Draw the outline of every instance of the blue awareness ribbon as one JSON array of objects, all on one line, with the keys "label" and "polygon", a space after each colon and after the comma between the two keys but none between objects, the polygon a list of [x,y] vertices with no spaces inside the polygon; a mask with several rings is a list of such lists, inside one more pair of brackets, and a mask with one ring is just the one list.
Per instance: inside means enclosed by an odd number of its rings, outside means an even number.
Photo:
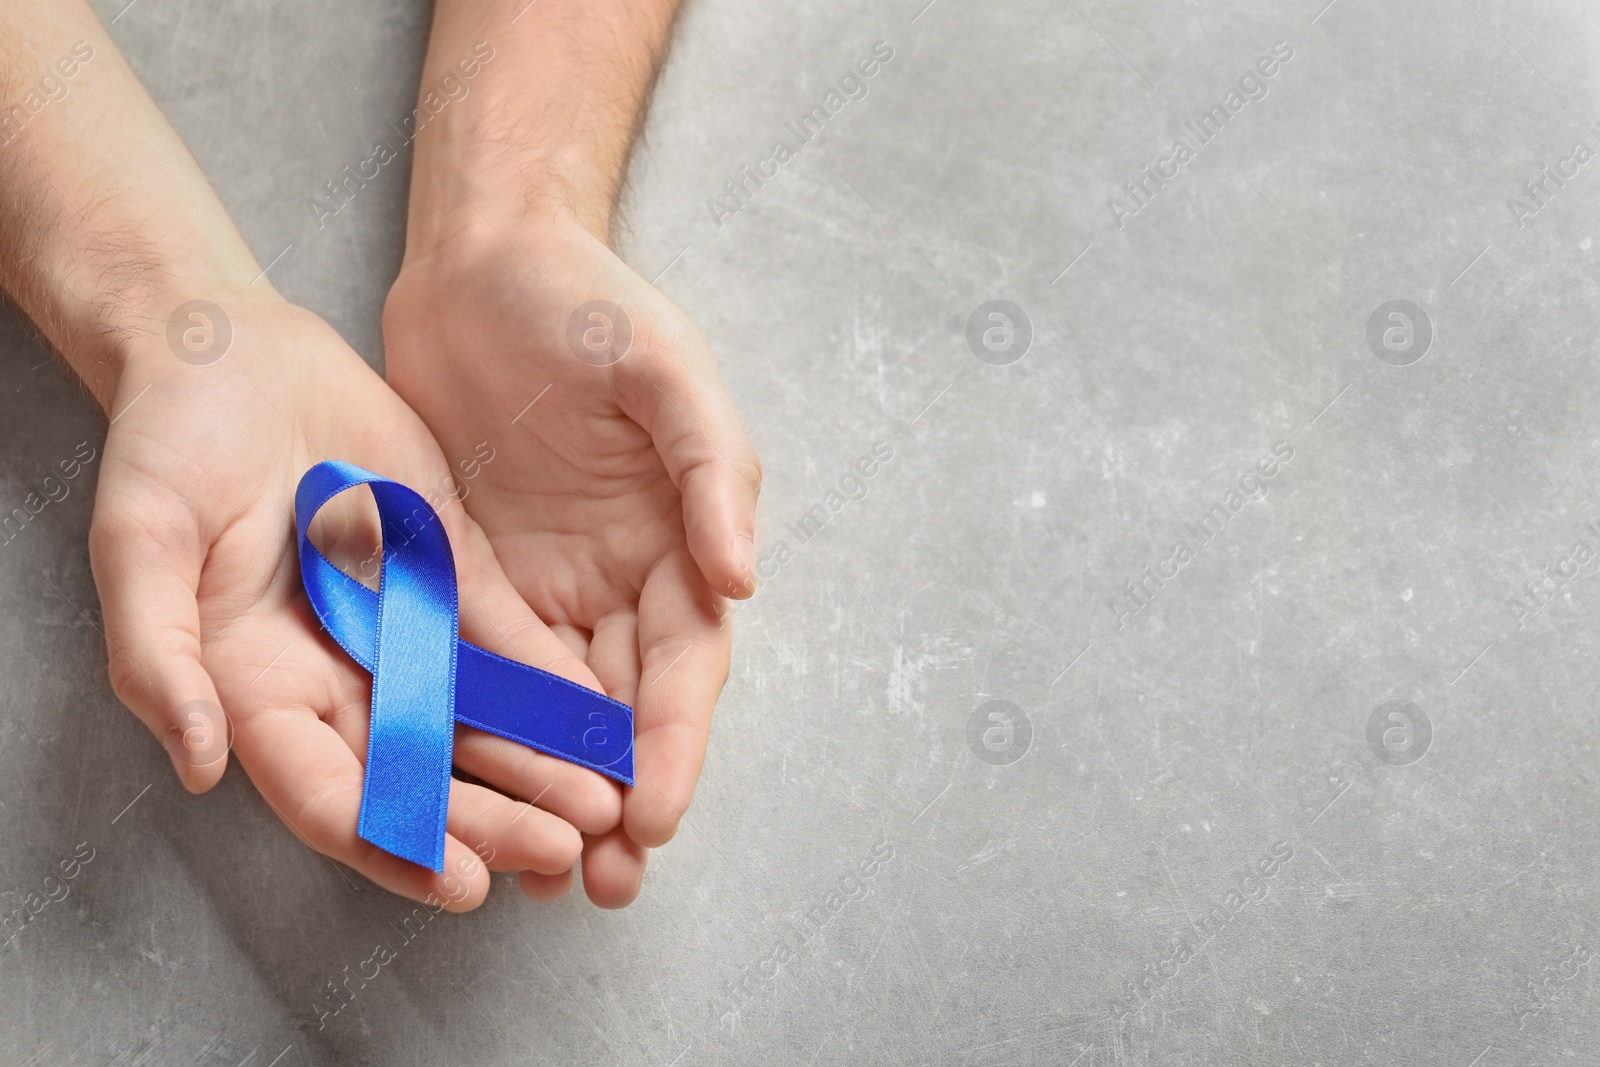
[{"label": "blue awareness ribbon", "polygon": [[[308,469],[298,485],[295,501],[300,568],[304,586],[320,623],[351,658],[372,675],[371,719],[358,836],[391,854],[442,872],[455,723],[477,728],[633,786],[633,710],[629,706],[553,674],[494,654],[460,639],[457,578],[449,540],[434,509],[414,490],[349,463],[327,460]],[[361,484],[371,487],[383,529],[383,564],[377,593],[336,568],[310,541],[307,531],[314,516],[332,497]]]}]

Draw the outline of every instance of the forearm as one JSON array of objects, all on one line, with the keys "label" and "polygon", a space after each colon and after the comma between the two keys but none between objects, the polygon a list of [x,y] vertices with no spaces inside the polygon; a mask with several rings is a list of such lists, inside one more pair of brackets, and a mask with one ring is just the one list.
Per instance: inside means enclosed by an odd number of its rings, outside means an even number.
[{"label": "forearm", "polygon": [[408,254],[440,244],[478,213],[499,221],[555,215],[572,218],[606,241],[628,157],[670,35],[676,3],[660,0],[438,0],[421,86],[408,229]]},{"label": "forearm", "polygon": [[0,0],[0,284],[90,388],[102,407],[109,408],[129,353],[156,348],[171,310],[190,298],[219,296],[248,287],[256,271],[252,257],[191,156],[134,76],[89,8],[79,0]]}]

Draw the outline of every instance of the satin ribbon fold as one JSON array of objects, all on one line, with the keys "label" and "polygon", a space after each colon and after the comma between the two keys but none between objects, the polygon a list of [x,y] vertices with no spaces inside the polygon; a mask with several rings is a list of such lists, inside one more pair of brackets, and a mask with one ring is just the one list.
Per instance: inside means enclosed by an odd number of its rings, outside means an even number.
[{"label": "satin ribbon fold", "polygon": [[[480,729],[633,786],[633,711],[629,706],[543,670],[504,658],[460,639],[457,577],[448,537],[434,509],[412,489],[346,462],[322,461],[301,478],[295,500],[300,568],[304,587],[321,624],[348,655],[373,676],[370,731],[358,831],[361,838],[401,858],[442,872],[455,723]],[[313,517],[335,495],[362,484],[370,486],[383,526],[383,563],[378,593],[340,571],[311,542],[307,533]]]}]

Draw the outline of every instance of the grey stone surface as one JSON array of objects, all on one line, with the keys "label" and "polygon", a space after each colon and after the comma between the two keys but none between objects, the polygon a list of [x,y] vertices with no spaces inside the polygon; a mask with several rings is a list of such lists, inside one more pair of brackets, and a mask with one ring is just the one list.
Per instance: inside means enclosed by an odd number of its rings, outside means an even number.
[{"label": "grey stone surface", "polygon": [[[738,646],[695,807],[628,912],[603,914],[578,897],[538,908],[501,883],[483,910],[399,938],[402,902],[345,875],[295,842],[236,769],[207,797],[184,795],[159,749],[109,693],[86,550],[92,473],[1,550],[0,905],[18,908],[82,842],[95,857],[0,953],[0,1061],[45,1064],[1062,1064],[1406,1064],[1451,1067],[1597,1062],[1597,645],[1600,634],[1600,371],[1595,368],[1600,161],[1535,203],[1521,188],[1584,142],[1600,150],[1600,22],[1580,1],[1104,0],[779,5],[700,1],[681,27],[631,179],[625,256],[687,309],[713,342],[767,465],[760,548],[770,580],[737,618]],[[400,257],[407,158],[319,230],[307,201],[411,108],[428,15],[423,3],[138,0],[112,31],[213,180],[282,291],[325,315],[377,365],[381,299]],[[1,511],[102,428],[89,403],[15,317],[2,319]],[[895,57],[795,158],[719,227],[707,203],[881,39]],[[977,359],[966,334],[974,309],[1001,298],[1025,309],[1033,339],[1021,360]],[[1280,41],[1294,53],[1208,144],[1187,128]],[[1421,307],[1433,336],[1420,360],[1379,347],[1369,346],[1368,318],[1396,299]],[[880,442],[894,456],[805,543],[790,528]],[[313,1005],[380,940],[399,945],[397,960],[320,1029]],[[1131,216],[1107,203],[1186,138],[1194,155]],[[1228,521],[1208,540],[1192,529],[1216,503]]]}]

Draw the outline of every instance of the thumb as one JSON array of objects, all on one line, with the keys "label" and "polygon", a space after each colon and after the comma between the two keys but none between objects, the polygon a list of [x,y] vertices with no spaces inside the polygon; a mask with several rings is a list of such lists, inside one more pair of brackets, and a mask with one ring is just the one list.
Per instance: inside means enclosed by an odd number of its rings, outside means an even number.
[{"label": "thumb", "polygon": [[627,413],[649,432],[668,473],[682,496],[687,547],[712,591],[741,600],[754,593],[757,581],[754,542],[755,508],[762,476],[760,463],[705,342],[696,335],[682,343],[646,347],[637,361],[618,364],[618,370],[629,377]]},{"label": "thumb", "polygon": [[90,533],[90,556],[105,625],[111,684],[116,695],[162,743],[184,788],[193,793],[208,791],[223,776],[232,740],[231,724],[220,705],[212,679],[202,665],[198,609],[195,595],[203,553],[192,520],[178,509],[147,509],[121,497],[103,478]]}]

